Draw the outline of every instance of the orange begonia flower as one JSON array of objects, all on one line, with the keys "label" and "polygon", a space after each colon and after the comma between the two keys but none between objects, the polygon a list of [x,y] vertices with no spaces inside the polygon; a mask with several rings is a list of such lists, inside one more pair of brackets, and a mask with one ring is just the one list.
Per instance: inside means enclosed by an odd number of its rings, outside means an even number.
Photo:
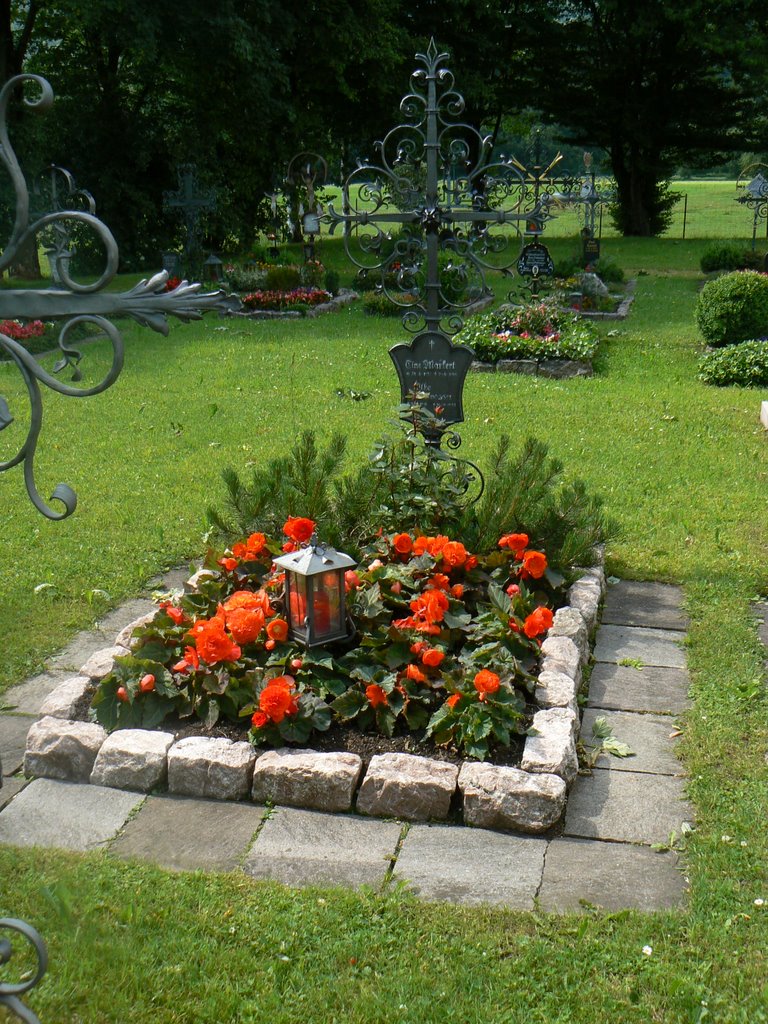
[{"label": "orange begonia flower", "polygon": [[283,527],[284,534],[297,544],[302,544],[308,542],[315,530],[316,523],[312,520],[307,518],[289,516]]},{"label": "orange begonia flower", "polygon": [[448,576],[441,573],[435,573],[428,581],[429,585],[440,590],[448,590],[450,583]]},{"label": "orange begonia flower", "polygon": [[460,694],[457,693],[452,695],[447,699],[446,703],[450,708],[454,708],[461,698]]},{"label": "orange begonia flower", "polygon": [[259,710],[254,712],[251,721],[254,728],[262,728],[269,722],[269,718],[263,711]]},{"label": "orange begonia flower", "polygon": [[457,599],[462,599],[464,592],[464,588],[462,584],[454,584],[450,589],[451,596]]},{"label": "orange begonia flower", "polygon": [[382,687],[377,684],[371,684],[366,687],[365,694],[372,707],[376,708],[388,704],[387,694]]},{"label": "orange begonia flower", "polygon": [[453,541],[449,541],[443,547],[441,553],[443,561],[454,568],[464,565],[468,556],[465,546],[461,542]]},{"label": "orange begonia flower", "polygon": [[287,639],[289,629],[288,624],[284,619],[276,618],[267,624],[267,633],[269,638],[278,642],[283,642]]},{"label": "orange begonia flower", "polygon": [[241,648],[225,633],[223,620],[217,616],[207,621],[198,621],[193,628],[198,655],[204,659],[208,664],[215,664],[222,661],[236,661],[241,655]]},{"label": "orange begonia flower", "polygon": [[276,724],[282,722],[285,717],[294,714],[298,711],[298,705],[295,695],[295,687],[291,677],[281,676],[270,681],[259,696],[259,707],[269,719]]},{"label": "orange begonia flower", "polygon": [[421,654],[421,660],[424,665],[431,668],[436,668],[441,664],[445,656],[444,652],[436,648],[432,648],[424,651]]},{"label": "orange begonia flower", "polygon": [[465,571],[469,572],[473,569],[478,566],[478,559],[476,555],[472,555],[467,558],[464,567]]},{"label": "orange begonia flower", "polygon": [[411,553],[414,546],[413,541],[409,534],[405,533],[395,534],[392,542],[395,549],[399,554],[406,555]]},{"label": "orange begonia flower", "polygon": [[226,621],[227,627],[233,638],[239,644],[247,644],[255,641],[263,628],[265,620],[263,611],[259,608],[240,607],[228,612]]},{"label": "orange begonia flower", "polygon": [[538,579],[542,577],[547,567],[547,559],[545,554],[539,551],[531,550],[524,553],[522,559],[522,571],[534,578]]},{"label": "orange begonia flower", "polygon": [[524,633],[530,638],[534,638],[545,632],[552,626],[553,620],[553,615],[551,610],[546,607],[542,606],[535,609],[524,621]]},{"label": "orange begonia flower", "polygon": [[498,546],[504,548],[508,548],[515,553],[518,559],[529,543],[529,538],[527,534],[521,533],[513,533],[502,536],[498,542]]},{"label": "orange begonia flower", "polygon": [[500,679],[498,675],[485,669],[478,672],[474,678],[474,686],[480,696],[480,700],[484,700],[487,695],[491,695],[497,692],[500,686]]},{"label": "orange begonia flower", "polygon": [[415,665],[411,664],[407,666],[406,673],[406,677],[416,682],[422,683],[426,681],[426,675]]},{"label": "orange begonia flower", "polygon": [[246,544],[247,554],[252,557],[256,557],[262,553],[266,546],[266,536],[262,533],[252,533],[247,539]]}]

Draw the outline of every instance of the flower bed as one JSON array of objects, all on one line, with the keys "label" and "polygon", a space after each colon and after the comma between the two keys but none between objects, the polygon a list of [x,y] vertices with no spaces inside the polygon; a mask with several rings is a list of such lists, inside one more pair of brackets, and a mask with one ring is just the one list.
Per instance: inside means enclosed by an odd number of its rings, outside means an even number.
[{"label": "flower bed", "polygon": [[242,299],[243,306],[248,310],[290,311],[302,312],[324,303],[328,303],[331,299],[330,292],[314,287],[298,287],[287,291],[279,290],[258,290],[244,295]]}]

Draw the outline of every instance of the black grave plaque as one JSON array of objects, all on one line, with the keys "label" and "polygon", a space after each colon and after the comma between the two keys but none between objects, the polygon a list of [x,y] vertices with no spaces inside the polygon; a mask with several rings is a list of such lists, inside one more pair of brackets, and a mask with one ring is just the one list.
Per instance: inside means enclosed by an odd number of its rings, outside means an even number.
[{"label": "black grave plaque", "polygon": [[548,249],[543,243],[536,241],[525,245],[518,259],[517,266],[518,273],[522,276],[552,276],[554,272],[554,265]]},{"label": "black grave plaque", "polygon": [[599,239],[589,237],[584,239],[583,246],[583,260],[585,265],[591,264],[597,262],[600,257],[600,243]]},{"label": "black grave plaque", "polygon": [[429,394],[422,404],[447,424],[463,422],[462,394],[465,379],[474,357],[473,349],[463,345],[454,345],[441,333],[426,331],[416,337],[411,344],[401,343],[392,347],[389,351],[398,374],[401,386],[401,401],[406,402],[413,391]]}]

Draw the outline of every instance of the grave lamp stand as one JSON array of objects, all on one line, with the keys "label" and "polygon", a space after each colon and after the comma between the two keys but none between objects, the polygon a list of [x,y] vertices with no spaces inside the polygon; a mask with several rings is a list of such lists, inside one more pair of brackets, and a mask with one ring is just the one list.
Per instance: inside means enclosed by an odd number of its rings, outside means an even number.
[{"label": "grave lamp stand", "polygon": [[204,280],[214,283],[220,283],[224,280],[223,267],[223,261],[216,255],[212,253],[205,261],[203,265],[203,272]]},{"label": "grave lamp stand", "polygon": [[275,564],[285,570],[285,597],[291,638],[309,648],[348,638],[350,634],[346,614],[345,571],[357,564],[351,557],[319,542],[314,534],[307,547],[275,559]]},{"label": "grave lamp stand", "polygon": [[315,235],[320,233],[320,220],[318,214],[314,212],[306,212],[303,217],[303,233],[309,236],[309,241],[303,245],[304,262],[315,259]]}]

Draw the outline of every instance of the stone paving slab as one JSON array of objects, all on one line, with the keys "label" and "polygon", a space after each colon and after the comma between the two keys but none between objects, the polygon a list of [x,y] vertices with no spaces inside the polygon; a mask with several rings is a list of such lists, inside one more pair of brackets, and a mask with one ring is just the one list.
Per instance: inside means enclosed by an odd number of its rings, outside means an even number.
[{"label": "stone paving slab", "polygon": [[681,588],[673,585],[648,582],[621,581],[608,587],[601,618],[602,624],[615,624],[650,627],[674,630],[687,630],[690,620],[681,609],[683,601],[683,592]]},{"label": "stone paving slab", "polygon": [[540,886],[547,842],[540,838],[515,836],[459,826],[413,825],[406,836],[396,863],[392,881],[406,882],[413,891],[423,899],[470,905],[488,903],[524,910],[533,910],[535,894]]},{"label": "stone paving slab", "polygon": [[590,744],[594,722],[597,717],[604,717],[616,739],[625,744],[633,751],[633,755],[625,758],[602,753],[596,763],[596,767],[613,771],[645,772],[661,775],[680,775],[682,771],[675,749],[679,741],[669,736],[674,730],[674,720],[668,717],[619,711],[605,711],[601,709],[586,709],[583,714],[581,731],[582,743]]},{"label": "stone paving slab", "polygon": [[684,782],[681,778],[625,771],[621,772],[595,769],[592,775],[577,777],[567,803],[564,833],[570,836],[649,844],[668,842],[671,832],[680,833],[682,823],[693,821],[693,811],[685,799]]},{"label": "stone paving slab", "polygon": [[9,715],[0,715],[0,758],[3,775],[13,775],[21,768],[25,750],[27,733],[35,720],[34,716]]},{"label": "stone paving slab", "polygon": [[685,669],[685,652],[680,644],[683,634],[675,631],[642,627],[611,625],[604,625],[599,628],[593,655],[596,662],[608,662],[616,664],[623,660],[630,659],[639,661],[646,665]]},{"label": "stone paving slab", "polygon": [[157,606],[150,598],[136,598],[128,601],[107,613],[99,620],[98,627],[101,632],[107,636],[107,645],[114,643],[115,637],[125,626],[149,612],[157,610]]},{"label": "stone paving slab", "polygon": [[137,815],[128,822],[122,833],[110,846],[110,852],[123,859],[141,859],[172,870],[230,871],[237,867],[251,843],[266,810],[262,807],[218,801],[161,796],[149,796]]},{"label": "stone paving slab", "polygon": [[584,909],[584,903],[610,911],[628,908],[647,912],[678,907],[685,903],[686,881],[678,867],[676,854],[669,852],[660,853],[643,846],[578,839],[561,838],[552,842],[547,850],[542,883],[538,899],[541,909],[550,912],[568,912]]},{"label": "stone paving slab", "polygon": [[0,811],[11,801],[13,797],[25,787],[30,781],[21,776],[11,778],[7,777],[2,780],[3,783],[0,789]]},{"label": "stone paving slab", "polygon": [[243,865],[244,872],[255,878],[275,880],[291,886],[318,885],[381,886],[394,856],[401,831],[400,823],[372,820],[351,815],[329,815],[318,812],[279,807],[266,821]]},{"label": "stone paving slab", "polygon": [[0,813],[0,842],[19,847],[53,847],[83,852],[103,845],[116,834],[143,799],[143,795],[99,787],[48,779],[37,779],[26,785]]},{"label": "stone paving slab", "polygon": [[609,709],[657,713],[674,715],[687,709],[691,705],[688,695],[690,680],[687,671],[673,668],[646,666],[641,669],[607,663],[599,663],[594,666],[590,679],[588,706]]},{"label": "stone paving slab", "polygon": [[112,644],[114,640],[114,632],[110,633],[97,629],[79,632],[66,647],[47,661],[46,665],[49,670],[65,670],[68,674],[77,673],[85,662],[97,651]]},{"label": "stone paving slab", "polygon": [[51,691],[71,676],[71,671],[57,670],[50,670],[31,678],[23,683],[8,689],[2,695],[2,704],[12,709],[14,713],[20,714],[37,715],[41,706]]}]

